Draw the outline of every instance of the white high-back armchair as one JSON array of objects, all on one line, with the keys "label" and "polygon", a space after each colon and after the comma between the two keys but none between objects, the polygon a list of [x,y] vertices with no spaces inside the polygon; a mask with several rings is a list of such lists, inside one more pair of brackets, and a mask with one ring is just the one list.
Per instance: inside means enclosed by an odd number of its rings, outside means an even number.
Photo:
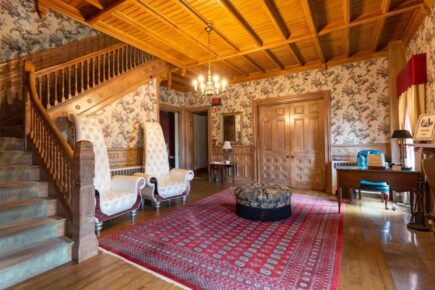
[{"label": "white high-back armchair", "polygon": [[190,190],[190,182],[194,177],[194,171],[182,169],[169,169],[169,165],[168,154],[162,129],[159,123],[155,122],[143,122],[144,138],[144,161],[145,173],[136,173],[135,175],[145,177],[147,186],[142,191],[142,197],[153,202],[158,212],[161,202],[175,198],[181,198],[184,205]]},{"label": "white high-back armchair", "polygon": [[102,227],[104,221],[129,212],[133,221],[134,221],[137,209],[140,203],[140,190],[145,187],[145,179],[139,176],[117,176],[111,177],[107,148],[105,142],[103,133],[98,122],[95,118],[81,115],[72,115],[72,119],[74,123],[75,131],[75,141],[78,142],[84,140],[88,141],[92,143],[95,157],[95,171],[94,184],[95,188],[98,193],[96,197],[96,232],[99,233]]}]

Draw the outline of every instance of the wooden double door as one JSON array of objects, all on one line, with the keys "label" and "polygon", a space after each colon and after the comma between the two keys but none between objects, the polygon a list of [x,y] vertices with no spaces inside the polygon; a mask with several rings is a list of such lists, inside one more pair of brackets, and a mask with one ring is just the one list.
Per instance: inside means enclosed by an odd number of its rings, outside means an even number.
[{"label": "wooden double door", "polygon": [[260,178],[262,182],[270,182],[289,186],[295,188],[305,188],[319,190],[325,190],[326,186],[325,123],[325,105],[323,100],[315,100],[311,101],[305,101],[275,105],[268,105],[260,106],[258,110],[258,122],[259,160]]}]

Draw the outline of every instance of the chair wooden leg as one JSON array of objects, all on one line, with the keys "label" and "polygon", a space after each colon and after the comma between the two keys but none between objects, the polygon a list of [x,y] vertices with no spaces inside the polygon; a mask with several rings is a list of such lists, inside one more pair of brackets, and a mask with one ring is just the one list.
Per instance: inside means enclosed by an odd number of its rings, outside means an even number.
[{"label": "chair wooden leg", "polygon": [[361,191],[359,188],[358,191],[359,200],[361,200]]},{"label": "chair wooden leg", "polygon": [[99,236],[102,228],[103,226],[103,222],[101,221],[97,222],[95,224],[95,231],[97,236]]},{"label": "chair wooden leg", "polygon": [[135,223],[135,219],[137,214],[137,210],[135,209],[131,211],[130,210],[130,214],[131,220],[133,224]]},{"label": "chair wooden leg", "polygon": [[157,201],[155,202],[155,206],[157,213],[159,213],[160,207],[160,203],[161,202]]},{"label": "chair wooden leg", "polygon": [[388,193],[383,193],[384,197],[385,207],[386,210],[390,209],[388,207],[388,201],[389,197]]}]

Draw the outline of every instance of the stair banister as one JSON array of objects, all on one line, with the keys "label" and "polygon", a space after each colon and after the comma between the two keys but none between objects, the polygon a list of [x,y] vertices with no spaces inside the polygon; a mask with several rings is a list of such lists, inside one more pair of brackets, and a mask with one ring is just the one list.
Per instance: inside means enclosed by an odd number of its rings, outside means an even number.
[{"label": "stair banister", "polygon": [[24,72],[25,114],[24,118],[25,136],[27,149],[32,148],[39,157],[42,164],[56,188],[59,200],[63,206],[66,217],[70,223],[72,238],[74,242],[72,255],[75,262],[80,262],[98,254],[98,244],[94,230],[95,226],[95,190],[93,185],[94,169],[94,155],[91,143],[84,141],[77,143],[75,152],[68,144],[42,104],[38,96],[36,87],[35,68],[29,59],[24,62]]},{"label": "stair banister", "polygon": [[35,72],[36,84],[37,91],[42,104],[46,109],[50,109],[56,106],[90,91],[121,74],[125,73],[135,68],[148,63],[154,59],[152,56],[136,48],[123,43],[119,43],[98,51],[90,53],[54,66],[42,69]]}]

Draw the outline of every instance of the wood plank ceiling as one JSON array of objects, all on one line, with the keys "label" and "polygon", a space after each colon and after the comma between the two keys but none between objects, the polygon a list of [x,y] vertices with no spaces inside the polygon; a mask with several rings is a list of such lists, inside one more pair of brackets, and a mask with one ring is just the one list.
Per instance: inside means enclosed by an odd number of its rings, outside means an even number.
[{"label": "wood plank ceiling", "polygon": [[207,23],[212,23],[214,28],[211,39],[212,70],[228,77],[230,82],[238,82],[318,68],[383,56],[390,41],[401,40],[408,43],[423,19],[429,13],[433,0],[62,0],[40,0],[36,2],[40,11],[51,9],[80,21],[96,29],[141,49],[174,65],[173,73],[168,83],[176,89],[190,89],[190,83],[196,74],[205,72],[208,60],[207,35],[204,29]]}]

